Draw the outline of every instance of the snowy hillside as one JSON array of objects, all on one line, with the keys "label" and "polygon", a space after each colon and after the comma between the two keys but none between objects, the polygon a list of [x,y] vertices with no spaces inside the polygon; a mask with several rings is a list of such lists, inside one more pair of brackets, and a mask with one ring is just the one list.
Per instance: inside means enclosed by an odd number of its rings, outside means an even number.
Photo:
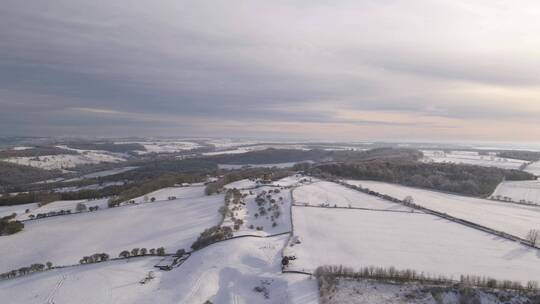
[{"label": "snowy hillside", "polygon": [[540,176],[540,160],[539,162],[535,162],[529,165],[525,168],[525,171],[530,173],[536,176]]},{"label": "snowy hillside", "polygon": [[59,169],[66,169],[75,167],[79,165],[90,164],[96,164],[104,162],[113,163],[125,161],[125,158],[108,153],[102,152],[87,151],[80,154],[65,154],[30,157],[15,157],[3,159],[1,160],[3,161],[40,168],[48,170]]},{"label": "snowy hillside", "polygon": [[297,188],[293,192],[296,204],[308,204],[313,206],[344,207],[363,208],[385,210],[392,210],[411,211],[411,209],[400,204],[390,202],[386,200],[357,191],[332,182],[321,181]]},{"label": "snowy hillside", "polygon": [[373,265],[384,267],[394,266],[398,269],[413,269],[434,274],[440,274],[458,279],[460,274],[469,274],[520,281],[537,280],[540,272],[540,258],[537,250],[461,225],[430,215],[417,213],[298,207],[293,207],[294,235],[299,239],[299,244],[293,242],[294,246],[287,247],[286,254],[297,257],[288,268],[292,270],[313,271],[317,266],[343,264],[355,268]]},{"label": "snowy hillside", "polygon": [[527,162],[522,160],[513,159],[498,157],[495,154],[481,155],[477,152],[471,151],[453,151],[449,152],[429,150],[423,150],[424,156],[424,161],[428,162],[445,163],[454,163],[475,165],[491,167],[496,167],[504,169],[518,169]]},{"label": "snowy hillside", "polygon": [[[213,245],[193,254],[185,263],[169,272],[162,272],[153,267],[161,258],[150,257],[136,258],[125,261],[114,261],[54,270],[6,281],[0,281],[0,299],[9,303],[41,304],[45,303],[68,304],[75,303],[98,304],[161,304],[194,303],[201,304],[208,300],[218,304],[232,303],[251,304],[280,304],[284,303],[299,304],[318,304],[318,292],[315,280],[303,275],[282,274],[280,266],[281,250],[287,240],[287,236],[272,238],[248,238],[233,240]],[[149,276],[150,271],[153,278],[143,284],[139,283]],[[258,286],[262,287],[260,292],[253,290]]]},{"label": "snowy hillside", "polygon": [[494,199],[506,201],[519,202],[529,204],[533,204],[540,205],[540,181],[536,180],[531,181],[511,181],[503,182],[498,186],[494,192],[490,197]]},{"label": "snowy hillside", "polygon": [[349,180],[348,183],[356,185],[362,185],[362,187],[400,199],[410,196],[414,199],[414,203],[439,212],[445,213],[458,218],[463,219],[497,230],[502,231],[523,238],[527,235],[528,231],[532,229],[540,229],[540,208],[533,206],[526,206],[470,197],[455,195],[439,192],[374,181],[363,181]]},{"label": "snowy hillside", "polygon": [[[53,217],[27,222],[24,230],[17,234],[0,237],[0,272],[6,271],[35,263],[42,263],[49,261],[56,265],[76,264],[81,257],[98,252],[104,252],[116,257],[123,250],[134,248],[141,248],[164,247],[170,252],[174,252],[178,249],[183,248],[188,249],[202,231],[218,223],[220,218],[218,210],[223,204],[223,195],[218,195],[191,199],[182,199],[115,208],[66,216]],[[12,252],[19,252],[15,256]]]}]

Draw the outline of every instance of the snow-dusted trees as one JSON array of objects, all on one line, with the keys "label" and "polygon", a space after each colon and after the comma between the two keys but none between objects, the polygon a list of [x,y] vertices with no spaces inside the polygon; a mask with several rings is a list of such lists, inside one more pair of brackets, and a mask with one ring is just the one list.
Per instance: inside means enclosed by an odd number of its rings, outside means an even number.
[{"label": "snow-dusted trees", "polygon": [[126,250],[122,251],[119,255],[120,258],[128,258],[130,256],[130,252]]}]

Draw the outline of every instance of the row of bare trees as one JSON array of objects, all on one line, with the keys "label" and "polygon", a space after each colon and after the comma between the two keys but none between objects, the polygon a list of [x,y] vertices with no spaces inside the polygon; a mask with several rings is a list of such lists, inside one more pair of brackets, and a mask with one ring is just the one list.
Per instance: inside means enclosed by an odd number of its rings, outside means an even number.
[{"label": "row of bare trees", "polygon": [[29,266],[20,268],[15,270],[13,270],[3,273],[0,274],[0,280],[3,279],[9,279],[29,274],[46,270],[49,270],[53,268],[53,264],[50,262],[48,262],[44,264],[39,263],[33,264]]}]

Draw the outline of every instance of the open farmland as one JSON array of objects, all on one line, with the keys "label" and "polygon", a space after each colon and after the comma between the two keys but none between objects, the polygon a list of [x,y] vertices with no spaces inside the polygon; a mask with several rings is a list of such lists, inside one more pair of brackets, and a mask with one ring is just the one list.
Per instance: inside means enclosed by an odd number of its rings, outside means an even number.
[{"label": "open farmland", "polygon": [[[27,303],[31,304],[54,303],[60,304],[81,303],[120,304],[152,304],[203,303],[209,299],[214,303],[318,304],[318,292],[315,280],[309,280],[307,276],[282,274],[280,269],[281,249],[286,242],[287,236],[272,238],[249,238],[233,240],[213,245],[193,254],[182,266],[169,272],[161,272],[153,267],[161,258],[150,257],[136,258],[125,261],[115,261],[49,271],[6,281],[0,281],[0,298],[7,303]],[[252,291],[257,286],[266,287],[269,299],[265,298],[264,293]],[[143,284],[138,283],[152,271],[154,278]]]},{"label": "open farmland", "polygon": [[452,276],[457,280],[461,274],[471,274],[524,282],[539,279],[540,263],[539,251],[501,238],[427,214],[356,210],[293,207],[294,234],[301,242],[286,249],[286,254],[297,256],[288,269],[313,272],[317,266],[341,264],[356,268],[373,265],[384,267],[394,266],[399,269],[413,269],[439,275]]},{"label": "open farmland", "polygon": [[471,151],[453,151],[449,152],[428,150],[423,150],[424,156],[424,161],[428,162],[445,163],[450,163],[465,164],[500,168],[505,169],[519,169],[527,162],[522,160],[499,157],[493,154],[481,155],[477,152]]},{"label": "open farmland", "polygon": [[46,214],[50,212],[69,211],[75,214],[77,205],[80,203],[84,204],[87,208],[96,206],[100,209],[104,209],[108,207],[107,200],[109,199],[105,198],[104,199],[86,200],[75,200],[55,201],[34,209],[30,209],[30,212],[27,213],[23,212],[17,214],[16,220],[25,220],[29,219],[31,215],[36,216],[39,214]]},{"label": "open farmland", "polygon": [[29,204],[18,205],[8,206],[0,206],[0,218],[3,217],[11,215],[15,213],[18,215],[25,213],[26,210],[33,210],[39,207],[37,203],[31,203]]},{"label": "open farmland", "polygon": [[470,197],[456,195],[387,183],[371,181],[366,181],[348,180],[348,184],[360,185],[365,188],[400,199],[403,199],[410,195],[413,199],[415,204],[443,213],[497,230],[523,238],[527,235],[528,231],[532,229],[540,229],[540,208],[533,206],[527,206]]},{"label": "open farmland", "polygon": [[[177,270],[163,275],[163,281],[165,282],[161,288],[166,290],[164,298],[177,299],[173,302],[164,301],[163,303],[203,303],[207,300],[217,303],[280,303],[318,303],[315,280],[306,283],[306,276],[290,276],[282,274],[280,266],[281,256],[281,250],[285,244],[288,236],[270,238],[243,238],[215,244],[196,253]],[[265,299],[264,294],[252,291],[257,286],[267,287],[269,299]]]},{"label": "open farmland", "polygon": [[357,191],[332,182],[321,181],[296,188],[293,193],[296,204],[307,204],[315,206],[319,206],[322,205],[332,207],[346,207],[363,208],[385,210],[411,211],[411,209],[400,204],[390,202],[386,200]]},{"label": "open farmland", "polygon": [[503,182],[499,185],[491,196],[494,199],[508,201],[517,202],[540,205],[540,181],[536,180],[531,181],[511,181]]},{"label": "open farmland", "polygon": [[181,199],[114,208],[96,212],[90,212],[73,215],[48,218],[27,222],[24,231],[13,235],[0,237],[0,272],[6,271],[35,263],[42,263],[49,261],[56,265],[76,264],[81,257],[98,252],[104,252],[116,257],[122,250],[138,247],[154,248],[163,246],[170,252],[182,248],[188,249],[202,231],[218,223],[220,218],[218,210],[223,204],[223,195],[218,195],[191,199]]},{"label": "open farmland", "polygon": [[536,176],[540,176],[540,161],[538,162],[534,162],[526,167],[525,170],[525,171],[530,173]]},{"label": "open farmland", "polygon": [[48,170],[73,168],[80,165],[91,164],[96,164],[105,162],[112,163],[125,161],[124,157],[113,155],[109,153],[89,151],[81,154],[65,154],[30,157],[15,157],[3,159],[1,160],[17,164],[30,166]]},{"label": "open farmland", "polygon": [[[59,304],[80,303],[121,304],[134,303],[153,303],[151,302],[137,302],[142,296],[154,292],[157,287],[160,273],[152,267],[160,261],[161,257],[134,258],[127,261],[112,261],[79,267],[64,268],[6,281],[0,281],[0,298],[3,303],[25,303],[30,304],[55,303]],[[157,278],[144,285],[138,283],[147,276],[151,270]]]},{"label": "open farmland", "polygon": [[203,186],[189,186],[185,187],[169,187],[161,189],[155,191],[139,197],[132,199],[136,203],[142,203],[147,202],[154,198],[156,202],[161,201],[165,201],[173,199],[185,200],[205,197],[204,188]]}]

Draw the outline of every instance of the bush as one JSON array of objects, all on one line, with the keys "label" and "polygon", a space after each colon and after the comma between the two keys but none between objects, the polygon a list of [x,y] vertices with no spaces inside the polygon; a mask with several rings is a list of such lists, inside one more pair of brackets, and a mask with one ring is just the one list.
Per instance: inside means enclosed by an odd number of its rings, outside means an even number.
[{"label": "bush", "polygon": [[0,220],[0,235],[9,235],[14,234],[24,229],[24,223],[17,221],[10,220],[11,217],[6,217],[1,219]]},{"label": "bush", "polygon": [[233,236],[232,229],[229,227],[221,227],[215,226],[205,230],[198,238],[191,247],[194,251],[205,247],[215,242],[230,238]]}]

